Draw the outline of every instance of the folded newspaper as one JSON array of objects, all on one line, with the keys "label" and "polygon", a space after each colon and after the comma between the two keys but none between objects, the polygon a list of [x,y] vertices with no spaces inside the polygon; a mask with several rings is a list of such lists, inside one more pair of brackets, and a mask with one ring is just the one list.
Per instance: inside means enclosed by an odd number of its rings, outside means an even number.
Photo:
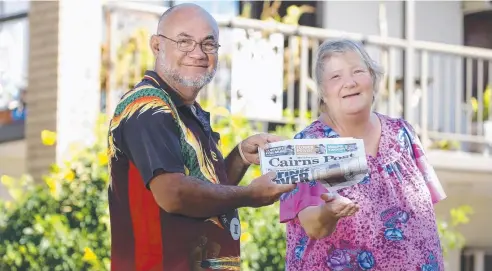
[{"label": "folded newspaper", "polygon": [[304,182],[318,181],[322,184],[331,192],[335,192],[340,189],[354,185],[362,181],[369,171],[368,168],[363,140],[352,138],[323,138],[321,139],[296,139],[270,143],[267,149],[259,149],[261,170],[263,175],[271,171],[275,171],[277,175],[274,181],[279,184],[290,184]]}]

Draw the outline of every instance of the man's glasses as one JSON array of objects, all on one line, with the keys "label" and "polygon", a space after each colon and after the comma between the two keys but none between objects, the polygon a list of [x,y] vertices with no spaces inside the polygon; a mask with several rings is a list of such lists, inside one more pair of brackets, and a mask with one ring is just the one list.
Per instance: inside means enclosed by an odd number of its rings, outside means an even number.
[{"label": "man's glasses", "polygon": [[174,42],[176,43],[178,50],[179,50],[183,52],[190,52],[194,50],[195,50],[197,44],[199,44],[201,48],[204,53],[209,54],[217,53],[218,49],[219,49],[220,45],[216,43],[211,41],[207,41],[200,43],[192,39],[188,38],[177,40],[177,41],[167,37],[161,34],[156,34],[159,36]]}]

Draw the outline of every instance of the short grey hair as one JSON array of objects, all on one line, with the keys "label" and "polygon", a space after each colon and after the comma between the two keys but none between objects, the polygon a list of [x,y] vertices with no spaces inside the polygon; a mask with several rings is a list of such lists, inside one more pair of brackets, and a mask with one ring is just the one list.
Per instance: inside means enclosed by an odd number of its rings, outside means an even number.
[{"label": "short grey hair", "polygon": [[315,65],[315,76],[319,91],[321,91],[322,81],[323,81],[324,63],[325,59],[335,54],[340,53],[345,53],[350,51],[358,53],[368,69],[372,78],[373,82],[373,88],[374,92],[377,92],[379,85],[381,79],[384,73],[382,67],[375,62],[369,55],[361,43],[348,39],[339,39],[335,40],[328,40],[322,43],[319,48],[317,54]]}]

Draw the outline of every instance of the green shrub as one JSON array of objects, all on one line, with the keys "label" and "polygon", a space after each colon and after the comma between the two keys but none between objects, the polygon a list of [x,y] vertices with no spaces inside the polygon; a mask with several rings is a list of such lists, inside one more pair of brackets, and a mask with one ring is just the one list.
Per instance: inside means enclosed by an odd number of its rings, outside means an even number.
[{"label": "green shrub", "polygon": [[[45,184],[36,184],[27,176],[17,180],[2,175],[2,183],[7,187],[14,199],[12,202],[0,202],[0,266],[0,270],[103,270],[108,269],[110,252],[109,217],[107,205],[107,161],[105,147],[104,125],[100,125],[99,141],[92,147],[75,151],[71,160],[59,166],[53,166],[50,172],[45,178]],[[44,142],[54,143],[48,138]]]}]

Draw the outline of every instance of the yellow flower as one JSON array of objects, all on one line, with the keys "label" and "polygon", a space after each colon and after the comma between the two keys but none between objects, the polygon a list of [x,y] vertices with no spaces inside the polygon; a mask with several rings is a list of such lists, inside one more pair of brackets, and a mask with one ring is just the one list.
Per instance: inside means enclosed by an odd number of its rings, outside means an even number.
[{"label": "yellow flower", "polygon": [[254,167],[252,170],[253,178],[257,178],[261,176],[261,174],[262,176],[261,171],[259,167]]},{"label": "yellow flower", "polygon": [[249,224],[245,222],[240,222],[242,232],[243,231],[244,231],[248,229],[249,228]]},{"label": "yellow flower", "polygon": [[47,184],[51,194],[54,195],[56,194],[57,190],[57,183],[55,179],[51,177],[46,177],[45,179],[45,183]]},{"label": "yellow flower", "polygon": [[227,150],[231,149],[231,146],[232,142],[228,136],[223,136],[220,141],[221,151],[222,153],[226,153]]},{"label": "yellow flower", "polygon": [[2,175],[0,178],[0,182],[4,185],[8,187],[10,187],[15,181],[15,179],[7,175]]},{"label": "yellow flower", "polygon": [[473,112],[477,112],[478,110],[478,105],[479,107],[477,99],[474,97],[472,97],[471,100],[471,104]]},{"label": "yellow flower", "polygon": [[22,245],[21,245],[19,249],[19,250],[21,254],[25,254],[27,251],[26,246]]},{"label": "yellow flower", "polygon": [[84,251],[83,260],[86,261],[93,261],[97,259],[97,256],[95,254],[90,248],[86,247],[85,249],[84,247]]},{"label": "yellow flower", "polygon": [[57,136],[56,132],[51,131],[47,130],[43,130],[41,133],[41,139],[43,144],[47,146],[51,146],[55,144],[56,140],[56,136]]},{"label": "yellow flower", "polygon": [[70,182],[74,180],[75,178],[75,174],[73,170],[70,170],[65,174],[64,179],[65,179]]},{"label": "yellow flower", "polygon": [[101,151],[103,152],[99,152],[97,156],[98,158],[98,162],[100,166],[104,166],[108,164],[108,156],[107,152]]},{"label": "yellow flower", "polygon": [[251,234],[249,232],[245,232],[241,234],[240,241],[242,242],[246,242],[251,239]]},{"label": "yellow flower", "polygon": [[217,107],[211,110],[213,111],[211,112],[213,115],[224,116],[229,116],[229,111],[224,107]]},{"label": "yellow flower", "polygon": [[60,166],[56,164],[52,164],[51,167],[51,172],[55,174],[60,172]]},{"label": "yellow flower", "polygon": [[240,129],[244,126],[245,122],[245,118],[241,116],[235,115],[236,116],[232,116],[231,120],[231,124],[234,129]]}]

